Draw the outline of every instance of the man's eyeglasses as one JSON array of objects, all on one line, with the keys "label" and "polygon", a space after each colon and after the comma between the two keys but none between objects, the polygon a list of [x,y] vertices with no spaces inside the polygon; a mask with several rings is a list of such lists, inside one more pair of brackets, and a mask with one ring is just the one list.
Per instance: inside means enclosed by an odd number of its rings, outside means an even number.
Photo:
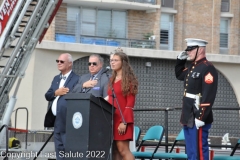
[{"label": "man's eyeglasses", "polygon": [[187,51],[191,51],[197,48],[199,48],[199,46],[189,46],[184,50]]},{"label": "man's eyeglasses", "polygon": [[110,59],[110,63],[112,62],[116,62],[121,60],[115,59]]},{"label": "man's eyeglasses", "polygon": [[61,62],[59,63],[63,64],[65,61],[60,60],[56,60],[57,63]]},{"label": "man's eyeglasses", "polygon": [[89,61],[88,66],[94,65],[92,66],[97,66],[97,63],[95,62],[90,62]]}]

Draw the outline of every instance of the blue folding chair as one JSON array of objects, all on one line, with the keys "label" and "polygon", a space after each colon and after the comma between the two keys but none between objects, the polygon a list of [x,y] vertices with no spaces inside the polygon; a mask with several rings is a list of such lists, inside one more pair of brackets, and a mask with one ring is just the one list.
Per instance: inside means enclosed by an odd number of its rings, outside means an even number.
[{"label": "blue folding chair", "polygon": [[185,141],[185,138],[183,129],[182,129],[176,138],[169,152],[171,153],[173,150],[175,146],[178,141]]},{"label": "blue folding chair", "polygon": [[164,152],[156,152],[153,156],[154,159],[187,159],[187,154],[183,153],[176,153],[172,152],[175,146],[178,141],[183,141],[185,140],[184,133],[183,129],[182,129],[176,138],[169,152],[168,153]]},{"label": "blue folding chair", "polygon": [[136,126],[134,126],[135,138],[135,142],[137,147],[139,144],[139,139],[141,134],[141,130],[140,127]]},{"label": "blue folding chair", "polygon": [[[153,126],[148,129],[145,135],[140,143],[136,152],[132,152],[135,158],[148,159],[152,159],[153,157],[153,155],[157,150],[162,140],[164,132],[164,130],[163,126],[155,125],[157,126]],[[150,141],[148,140],[157,140],[157,145],[154,150],[153,152],[143,152],[139,151],[141,147],[145,144],[146,141]]]},{"label": "blue folding chair", "polygon": [[215,155],[213,159],[214,160],[240,160],[240,156],[234,156],[234,154],[240,143],[240,138],[234,147],[230,155],[229,156],[223,155]]}]

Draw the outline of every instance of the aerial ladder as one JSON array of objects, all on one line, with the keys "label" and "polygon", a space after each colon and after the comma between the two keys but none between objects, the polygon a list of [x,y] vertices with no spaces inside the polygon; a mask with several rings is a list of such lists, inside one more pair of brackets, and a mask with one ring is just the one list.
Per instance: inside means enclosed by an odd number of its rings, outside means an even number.
[{"label": "aerial ladder", "polygon": [[[0,7],[0,116],[1,120],[0,123],[0,127],[9,125],[11,115],[14,109],[15,104],[17,100],[16,95],[22,79],[24,76],[32,54],[38,42],[41,42],[47,30],[63,0],[3,0],[3,1]],[[0,133],[0,147],[3,147],[6,137],[6,126]],[[10,98],[9,93],[13,88],[14,93]]]}]

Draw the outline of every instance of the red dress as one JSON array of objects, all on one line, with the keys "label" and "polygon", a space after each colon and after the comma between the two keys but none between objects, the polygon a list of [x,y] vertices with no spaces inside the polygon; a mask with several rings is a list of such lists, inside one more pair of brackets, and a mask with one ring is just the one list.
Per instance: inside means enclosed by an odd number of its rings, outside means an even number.
[{"label": "red dress", "polygon": [[[117,104],[116,99],[115,97],[114,103],[115,111],[114,115],[114,119],[113,130],[114,140],[133,140],[134,119],[133,110],[135,102],[135,95],[129,94],[131,95],[124,96],[121,89],[121,79],[113,84],[114,91],[115,93],[119,104],[124,118],[127,124],[127,126],[126,131],[124,135],[119,135],[118,132],[118,127],[122,120],[119,110],[117,107]],[[108,102],[112,104],[112,90],[110,89],[109,88],[108,93],[109,98]]]}]

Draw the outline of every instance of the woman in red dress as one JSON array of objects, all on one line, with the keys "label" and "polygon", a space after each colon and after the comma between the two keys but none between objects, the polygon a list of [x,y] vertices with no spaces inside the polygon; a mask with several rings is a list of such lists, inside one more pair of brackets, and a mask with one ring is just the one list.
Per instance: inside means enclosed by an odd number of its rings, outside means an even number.
[{"label": "woman in red dress", "polygon": [[[110,57],[110,64],[113,71],[112,76],[110,80],[108,94],[108,102],[112,104],[115,108],[113,129],[114,141],[115,147],[113,157],[114,160],[133,160],[135,159],[131,152],[129,148],[129,141],[133,140],[134,120],[133,109],[135,102],[135,97],[138,91],[138,82],[136,77],[131,66],[130,65],[128,56],[125,54],[121,48],[117,48],[114,53]],[[113,87],[116,97],[113,103],[112,91]],[[121,117],[120,109],[122,113]],[[119,103],[120,111],[118,105]]]}]

